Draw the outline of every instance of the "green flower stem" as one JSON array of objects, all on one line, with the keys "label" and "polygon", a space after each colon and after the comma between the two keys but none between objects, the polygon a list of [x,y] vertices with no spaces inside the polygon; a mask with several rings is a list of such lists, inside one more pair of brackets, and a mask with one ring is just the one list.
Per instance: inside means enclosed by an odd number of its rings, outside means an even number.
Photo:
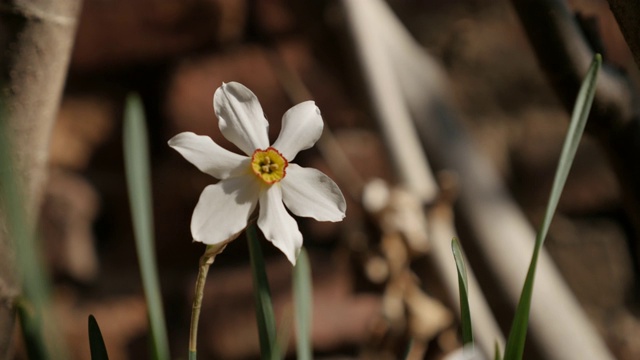
[{"label": "green flower stem", "polygon": [[195,360],[197,353],[197,336],[199,320],[201,310],[205,284],[210,265],[214,262],[216,256],[222,252],[227,247],[227,242],[220,245],[207,245],[205,252],[200,259],[198,276],[196,281],[195,294],[192,309],[189,344],[189,360]]},{"label": "green flower stem", "polygon": [[256,320],[257,320],[261,354],[261,359],[280,359],[281,357],[277,342],[276,324],[265,266],[264,260],[259,242],[255,224],[250,222],[247,228],[246,232],[249,248],[253,278],[255,303],[256,307]]}]

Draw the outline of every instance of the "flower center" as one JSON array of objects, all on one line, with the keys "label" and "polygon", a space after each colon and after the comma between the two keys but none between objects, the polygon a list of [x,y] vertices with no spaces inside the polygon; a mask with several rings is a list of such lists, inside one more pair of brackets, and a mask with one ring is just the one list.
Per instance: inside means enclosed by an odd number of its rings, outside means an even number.
[{"label": "flower center", "polygon": [[255,150],[252,156],[251,167],[254,173],[263,181],[268,184],[273,184],[283,179],[286,175],[286,168],[288,164],[287,160],[275,149],[270,147],[265,150]]}]

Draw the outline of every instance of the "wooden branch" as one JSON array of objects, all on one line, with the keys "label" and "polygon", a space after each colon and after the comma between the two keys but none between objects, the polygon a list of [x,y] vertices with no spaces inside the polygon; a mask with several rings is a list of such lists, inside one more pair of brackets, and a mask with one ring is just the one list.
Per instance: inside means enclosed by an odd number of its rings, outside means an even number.
[{"label": "wooden branch", "polygon": [[[623,189],[623,199],[627,213],[633,223],[636,233],[636,249],[640,249],[640,170],[640,98],[628,77],[617,69],[605,64],[598,79],[598,87],[586,131],[599,141],[609,156]],[[543,69],[568,112],[572,110],[577,92],[594,53],[564,0],[511,0],[517,12]],[[637,1],[620,1],[610,0],[611,3],[621,4],[626,2],[628,6],[636,6],[636,11],[627,14],[637,27]],[[636,269],[636,276],[640,275],[640,269]],[[640,253],[635,253],[636,258],[640,258]],[[626,8],[629,12],[634,10]]]},{"label": "wooden branch", "polygon": [[[368,86],[370,100],[400,179],[424,204],[433,203],[436,199],[437,186],[412,123],[410,110],[407,106],[407,99],[431,98],[432,91],[417,93],[407,92],[398,76],[399,68],[419,64],[420,69],[433,70],[433,62],[411,42],[407,42],[407,32],[382,1],[343,0],[355,47],[356,55],[363,69],[363,75]],[[429,256],[446,287],[452,304],[457,304],[458,294],[457,275],[451,250],[451,241],[456,233],[453,225],[452,210],[441,202],[424,217],[428,221],[431,250]],[[503,337],[478,284],[472,271],[469,269],[468,277],[470,293],[470,301],[477,344],[487,356],[492,355],[495,343],[504,344]],[[429,79],[437,83],[437,74],[429,74],[435,76]],[[427,184],[417,188],[411,184]]]},{"label": "wooden branch", "polygon": [[638,1],[630,0],[608,0],[611,9],[619,25],[623,35],[632,53],[637,66],[640,68],[640,24],[638,21],[638,16],[640,13],[640,4]]},{"label": "wooden branch", "polygon": [[[46,174],[49,138],[60,100],[74,37],[81,0],[50,1],[46,0],[0,0],[0,87],[0,93],[5,111],[3,121],[15,146],[13,155],[19,180],[23,187],[26,199],[26,208],[31,223],[35,225]],[[3,229],[0,233],[0,307],[0,358],[10,358],[14,318],[13,298],[19,293],[18,279],[15,272],[10,240]],[[0,223],[4,223],[3,217],[0,213]]]}]

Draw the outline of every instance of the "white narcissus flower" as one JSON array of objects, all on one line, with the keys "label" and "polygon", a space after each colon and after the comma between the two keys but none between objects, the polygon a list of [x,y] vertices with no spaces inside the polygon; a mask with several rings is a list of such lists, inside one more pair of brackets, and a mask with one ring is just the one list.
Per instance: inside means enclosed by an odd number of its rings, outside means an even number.
[{"label": "white narcissus flower", "polygon": [[242,84],[231,82],[218,87],[214,95],[213,104],[223,136],[237,146],[246,156],[231,152],[221,147],[208,137],[186,132],[174,136],[168,143],[201,171],[219,179],[218,183],[206,187],[202,193],[192,216],[191,231],[194,240],[211,245],[224,243],[235,236],[247,226],[248,218],[259,203],[258,225],[267,239],[283,252],[294,266],[302,244],[303,238],[294,219],[284,207],[297,216],[310,217],[320,221],[340,221],[345,217],[346,203],[340,189],[328,176],[315,169],[302,167],[291,163],[299,151],[312,147],[322,134],[323,121],[319,110],[313,101],[306,101],[291,108],[283,116],[281,132],[273,145],[269,145],[268,124],[257,97]]}]

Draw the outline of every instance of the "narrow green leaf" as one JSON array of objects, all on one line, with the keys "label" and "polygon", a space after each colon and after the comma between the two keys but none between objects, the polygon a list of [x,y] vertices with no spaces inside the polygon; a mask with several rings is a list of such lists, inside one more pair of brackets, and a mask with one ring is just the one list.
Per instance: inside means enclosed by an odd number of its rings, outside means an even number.
[{"label": "narrow green leaf", "polygon": [[537,237],[530,265],[522,291],[505,349],[504,360],[519,360],[523,356],[528,324],[534,282],[538,256],[547,234],[565,183],[583,133],[595,93],[597,76],[602,60],[600,54],[596,54],[579,91],[573,111],[570,125],[561,154],[543,221]]},{"label": "narrow green leaf", "polygon": [[458,276],[460,311],[461,316],[462,338],[464,345],[473,345],[473,334],[471,316],[468,295],[468,286],[466,266],[465,265],[461,247],[458,239],[453,237],[451,244],[456,266]]},{"label": "narrow green leaf", "polygon": [[88,328],[90,348],[91,356],[91,360],[108,360],[108,356],[107,351],[98,323],[93,315],[89,315],[88,320]]},{"label": "narrow green leaf", "polygon": [[403,355],[402,358],[403,360],[407,360],[408,359],[414,344],[414,338],[412,337],[408,342]]},{"label": "narrow green leaf", "polygon": [[160,360],[168,360],[170,355],[159,282],[155,257],[151,188],[147,133],[143,105],[138,95],[128,95],[124,119],[124,150],[126,174],[137,252],[150,321],[153,358]]},{"label": "narrow green leaf", "polygon": [[50,358],[47,351],[42,334],[42,322],[39,316],[35,312],[33,306],[30,305],[26,299],[22,298],[15,302],[15,304],[28,358],[34,360],[42,360]]},{"label": "narrow green leaf", "polygon": [[251,223],[247,228],[246,233],[249,246],[251,265],[253,277],[254,293],[256,312],[256,318],[258,326],[261,354],[261,359],[270,359],[279,358],[279,351],[277,347],[276,328],[276,324],[265,266],[264,260],[256,231],[255,224]]},{"label": "narrow green leaf", "polygon": [[286,350],[290,342],[293,328],[293,315],[290,308],[285,308],[280,318],[278,329],[277,333],[276,342],[278,349],[286,349],[282,354],[273,354],[271,360],[283,360],[286,354]]},{"label": "narrow green leaf", "polygon": [[32,190],[24,188],[14,160],[12,131],[7,127],[9,114],[6,110],[4,101],[0,95],[0,210],[5,233],[15,253],[14,262],[8,266],[15,266],[19,280],[22,285],[22,297],[16,301],[16,306],[22,327],[22,331],[31,359],[62,359],[67,357],[66,350],[60,338],[54,317],[50,309],[51,305],[50,294],[50,280],[43,265],[41,248],[36,240],[35,223],[35,216],[29,216],[27,209],[26,191]]},{"label": "narrow green leaf", "polygon": [[501,352],[500,350],[500,346],[498,342],[498,341],[495,342],[494,355],[494,360],[501,360],[502,358]]},{"label": "narrow green leaf", "polygon": [[302,248],[294,270],[293,283],[295,308],[297,348],[297,358],[300,360],[311,360],[313,356],[312,335],[312,319],[313,305],[312,280],[310,263],[306,249]]}]

